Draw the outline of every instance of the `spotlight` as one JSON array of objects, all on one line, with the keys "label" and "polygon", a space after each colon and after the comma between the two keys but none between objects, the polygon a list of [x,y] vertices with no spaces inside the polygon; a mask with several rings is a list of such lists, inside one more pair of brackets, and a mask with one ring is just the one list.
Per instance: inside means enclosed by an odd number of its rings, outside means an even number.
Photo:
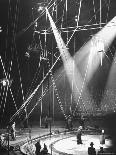
[{"label": "spotlight", "polygon": [[2,27],[0,25],[0,32],[2,32]]},{"label": "spotlight", "polygon": [[78,20],[78,16],[76,14],[75,18],[75,22],[79,21]]},{"label": "spotlight", "polygon": [[7,86],[11,86],[13,80],[9,80],[5,78],[3,79],[1,79],[0,82],[4,87]]},{"label": "spotlight", "polygon": [[36,21],[35,26],[36,29],[38,25]]},{"label": "spotlight", "polygon": [[7,84],[7,83],[4,79],[2,82],[3,87],[4,86],[8,85]]},{"label": "spotlight", "polygon": [[36,10],[39,12],[44,10],[45,8],[42,6],[38,6],[40,7]]},{"label": "spotlight", "polygon": [[30,55],[28,51],[25,53],[25,56],[28,58],[30,58]]}]

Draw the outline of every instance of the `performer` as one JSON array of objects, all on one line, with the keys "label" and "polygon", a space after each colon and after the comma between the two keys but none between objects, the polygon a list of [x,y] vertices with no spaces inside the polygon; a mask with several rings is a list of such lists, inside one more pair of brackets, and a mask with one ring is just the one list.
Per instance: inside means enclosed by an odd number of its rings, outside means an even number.
[{"label": "performer", "polygon": [[44,121],[45,123],[45,128],[48,128],[48,119],[47,114]]},{"label": "performer", "polygon": [[82,144],[82,138],[81,140],[82,130],[82,126],[79,126],[78,130],[77,131],[77,144]]},{"label": "performer", "polygon": [[72,130],[73,127],[72,118],[70,114],[67,119],[67,128],[70,130]]},{"label": "performer", "polygon": [[92,141],[90,144],[90,147],[88,147],[88,155],[96,155],[96,151],[94,147],[93,148],[94,143]]},{"label": "performer", "polygon": [[104,130],[102,130],[102,133],[100,137],[100,144],[105,144],[105,139]]},{"label": "performer", "polygon": [[14,122],[11,127],[11,136],[14,141],[16,137],[16,136],[15,123],[16,122]]},{"label": "performer", "polygon": [[84,130],[85,128],[85,120],[83,115],[81,115],[80,118],[80,124],[83,128]]},{"label": "performer", "polygon": [[39,140],[35,145],[36,149],[35,153],[36,155],[40,155],[41,145]]},{"label": "performer", "polygon": [[100,149],[97,154],[98,155],[103,155],[105,153],[103,147],[100,147]]},{"label": "performer", "polygon": [[41,152],[41,155],[47,155],[48,154],[48,150],[46,144],[44,142],[44,147]]}]

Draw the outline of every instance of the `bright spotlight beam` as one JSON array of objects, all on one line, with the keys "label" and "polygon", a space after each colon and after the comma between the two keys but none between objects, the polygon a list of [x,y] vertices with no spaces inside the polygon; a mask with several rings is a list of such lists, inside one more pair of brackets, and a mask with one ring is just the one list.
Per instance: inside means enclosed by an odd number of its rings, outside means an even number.
[{"label": "bright spotlight beam", "polygon": [[[107,25],[103,28],[95,35],[94,35],[90,41],[89,41],[76,53],[75,58],[77,65],[81,63],[83,63],[83,66],[86,67],[88,63],[88,68],[87,79],[85,79],[89,82],[93,75],[96,70],[101,63],[101,67],[102,65],[102,60],[104,57],[106,52],[114,39],[115,39],[116,35],[116,17],[115,17],[110,21],[109,21]],[[88,62],[89,60],[89,64]]]},{"label": "bright spotlight beam", "polygon": [[[71,56],[59,32],[58,31],[56,26],[52,18],[49,13],[47,8],[46,7],[46,12],[48,16],[50,22],[54,35],[55,38],[57,43],[57,46],[60,52],[62,60],[63,60],[64,68],[66,72],[67,76],[69,80],[70,86],[72,82],[72,79],[74,84],[73,92],[75,101],[77,102],[79,98],[83,98],[83,101],[87,101],[86,100],[88,96],[88,92],[87,94],[88,91],[86,90],[85,83],[83,83],[83,80],[79,71],[77,68],[76,64],[75,66],[75,62],[74,60]],[[90,107],[88,104],[86,108],[84,103],[83,105],[84,107],[83,111],[84,110],[88,108],[90,109],[91,105]],[[79,102],[77,103],[79,108],[82,108],[82,101],[80,106],[79,103]],[[81,95],[84,94],[83,96]]]}]

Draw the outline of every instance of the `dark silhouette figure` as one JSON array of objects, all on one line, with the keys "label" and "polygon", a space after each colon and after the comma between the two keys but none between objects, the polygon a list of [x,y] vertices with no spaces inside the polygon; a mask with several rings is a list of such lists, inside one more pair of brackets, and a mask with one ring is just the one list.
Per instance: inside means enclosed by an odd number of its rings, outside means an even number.
[{"label": "dark silhouette figure", "polygon": [[82,144],[82,138],[81,140],[82,130],[82,126],[80,126],[77,131],[77,144]]},{"label": "dark silhouette figure", "polygon": [[99,150],[97,155],[101,155],[105,153],[104,152],[103,147],[100,147],[100,150]]},{"label": "dark silhouette figure", "polygon": [[90,147],[88,147],[88,155],[96,155],[96,151],[94,147],[92,146],[94,145],[92,141],[90,144]]},{"label": "dark silhouette figure", "polygon": [[45,144],[44,142],[44,147],[41,152],[41,155],[47,155],[48,154],[48,150],[46,145]]},{"label": "dark silhouette figure", "polygon": [[16,136],[16,135],[15,122],[14,122],[11,127],[11,134],[12,140],[15,140]]},{"label": "dark silhouette figure", "polygon": [[72,116],[70,114],[67,119],[67,126],[68,130],[72,130],[73,126],[72,120]]},{"label": "dark silhouette figure", "polygon": [[41,148],[40,141],[38,141],[35,145],[36,149],[35,153],[36,155],[40,155],[40,152]]},{"label": "dark silhouette figure", "polygon": [[45,128],[48,128],[48,117],[46,116],[44,121],[45,123]]}]

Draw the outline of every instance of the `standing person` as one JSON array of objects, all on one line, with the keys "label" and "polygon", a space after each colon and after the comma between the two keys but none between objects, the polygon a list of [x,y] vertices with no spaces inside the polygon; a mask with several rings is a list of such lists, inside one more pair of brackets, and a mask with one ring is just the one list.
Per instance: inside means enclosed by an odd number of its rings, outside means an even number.
[{"label": "standing person", "polygon": [[46,144],[44,142],[44,147],[41,152],[41,155],[47,155],[48,151]]},{"label": "standing person", "polygon": [[48,119],[47,114],[44,121],[45,123],[45,128],[48,128]]},{"label": "standing person", "polygon": [[96,155],[96,151],[94,147],[93,148],[94,143],[92,141],[90,144],[90,147],[88,147],[88,155]]},{"label": "standing person", "polygon": [[102,133],[100,137],[100,144],[105,144],[105,139],[104,130],[102,130]]},{"label": "standing person", "polygon": [[72,130],[73,126],[72,122],[72,118],[70,114],[67,119],[67,128],[70,130]]},{"label": "standing person", "polygon": [[80,124],[83,128],[84,130],[85,128],[85,120],[83,115],[81,115],[80,118]]},{"label": "standing person", "polygon": [[39,140],[35,145],[36,148],[35,155],[40,155],[41,145]]},{"label": "standing person", "polygon": [[78,130],[77,131],[77,144],[82,144],[82,138],[81,140],[82,132],[82,126],[79,126]]},{"label": "standing person", "polygon": [[11,127],[11,136],[14,141],[16,137],[16,131],[15,127],[16,123],[14,122]]},{"label": "standing person", "polygon": [[98,155],[102,155],[104,152],[103,147],[100,147],[100,149],[97,154]]}]

